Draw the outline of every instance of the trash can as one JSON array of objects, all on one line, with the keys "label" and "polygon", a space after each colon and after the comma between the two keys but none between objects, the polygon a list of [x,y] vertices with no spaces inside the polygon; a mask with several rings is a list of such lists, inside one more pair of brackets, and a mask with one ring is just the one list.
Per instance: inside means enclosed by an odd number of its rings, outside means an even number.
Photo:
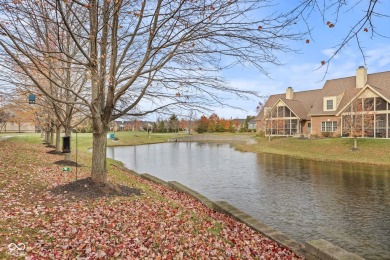
[{"label": "trash can", "polygon": [[70,136],[65,136],[61,138],[63,139],[62,142],[63,140],[62,147],[62,153],[70,153],[71,151],[71,149]]},{"label": "trash can", "polygon": [[109,139],[115,139],[115,134],[113,133],[111,133],[108,135]]}]

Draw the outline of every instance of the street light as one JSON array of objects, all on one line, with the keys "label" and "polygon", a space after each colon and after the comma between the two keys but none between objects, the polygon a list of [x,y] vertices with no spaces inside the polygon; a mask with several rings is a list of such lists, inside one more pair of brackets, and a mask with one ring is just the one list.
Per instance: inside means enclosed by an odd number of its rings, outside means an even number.
[{"label": "street light", "polygon": [[77,182],[78,172],[78,133],[77,129],[72,129],[75,131],[76,137],[76,167],[75,165],[76,169],[76,180]]}]

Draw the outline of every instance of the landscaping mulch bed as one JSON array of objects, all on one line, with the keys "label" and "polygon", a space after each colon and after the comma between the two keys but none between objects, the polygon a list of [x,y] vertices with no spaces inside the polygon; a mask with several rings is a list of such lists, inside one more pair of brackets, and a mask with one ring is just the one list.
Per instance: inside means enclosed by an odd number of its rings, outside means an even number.
[{"label": "landscaping mulch bed", "polygon": [[141,195],[141,191],[139,189],[131,188],[127,186],[109,183],[106,184],[93,182],[91,178],[89,177],[62,185],[54,187],[50,191],[57,195],[64,195],[71,198],[76,199],[89,199],[102,197],[119,196],[126,196]]}]

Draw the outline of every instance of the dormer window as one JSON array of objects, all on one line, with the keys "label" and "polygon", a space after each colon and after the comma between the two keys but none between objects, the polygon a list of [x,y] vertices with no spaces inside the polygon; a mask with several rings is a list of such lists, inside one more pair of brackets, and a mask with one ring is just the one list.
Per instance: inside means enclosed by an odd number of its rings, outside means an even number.
[{"label": "dormer window", "polygon": [[326,106],[328,111],[333,110],[334,107],[333,100],[326,100]]},{"label": "dormer window", "polygon": [[336,109],[336,97],[324,97],[323,102],[323,110],[326,111],[335,111]]},{"label": "dormer window", "polygon": [[264,107],[264,115],[267,116],[270,111],[271,107]]}]

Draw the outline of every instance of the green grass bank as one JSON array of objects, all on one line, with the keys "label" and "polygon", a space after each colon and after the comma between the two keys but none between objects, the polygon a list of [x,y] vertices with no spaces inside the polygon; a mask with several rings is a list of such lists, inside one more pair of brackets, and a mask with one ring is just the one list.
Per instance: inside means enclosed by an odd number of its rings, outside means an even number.
[{"label": "green grass bank", "polygon": [[241,144],[237,145],[237,149],[243,151],[259,153],[267,153],[291,156],[299,158],[321,161],[331,161],[368,164],[385,165],[390,166],[390,140],[380,139],[358,139],[358,150],[352,152],[353,139],[345,138],[304,139],[298,139],[290,137],[286,138],[275,138],[270,141],[266,138],[256,137],[257,143],[255,144]]},{"label": "green grass bank", "polygon": [[[298,139],[290,137],[286,138],[273,138],[270,142],[267,138],[257,137],[252,133],[237,134],[227,133],[219,134],[206,134],[217,138],[221,136],[244,136],[253,137],[258,142],[254,144],[241,143],[236,145],[237,150],[248,152],[277,154],[290,156],[298,158],[322,161],[332,161],[369,164],[384,165],[390,166],[390,140],[384,139],[358,139],[358,150],[352,152],[353,139],[345,138],[304,139]],[[164,133],[166,134],[152,133],[149,135],[145,132],[116,132],[115,135],[119,140],[108,140],[108,146],[120,146],[149,144],[166,142],[168,139],[184,137],[188,135],[181,133]],[[82,154],[92,147],[92,134],[88,133],[79,133],[77,136],[77,146],[80,157],[90,156],[90,152]],[[0,137],[13,135],[16,138],[21,138],[27,142],[41,142],[40,134],[28,134],[0,133]],[[72,134],[72,150],[75,151],[76,147],[76,134]],[[76,156],[73,152],[72,156]],[[196,136],[197,134],[191,135]]]}]

